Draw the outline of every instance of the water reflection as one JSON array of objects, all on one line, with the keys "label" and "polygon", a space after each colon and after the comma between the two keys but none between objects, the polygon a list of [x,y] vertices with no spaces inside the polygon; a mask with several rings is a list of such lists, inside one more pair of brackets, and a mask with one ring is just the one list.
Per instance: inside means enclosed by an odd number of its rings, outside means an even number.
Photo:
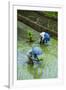
[{"label": "water reflection", "polygon": [[38,64],[35,63],[34,65],[28,65],[27,68],[28,72],[32,75],[34,79],[40,79],[42,76],[42,66],[40,62],[40,64],[36,63]]}]

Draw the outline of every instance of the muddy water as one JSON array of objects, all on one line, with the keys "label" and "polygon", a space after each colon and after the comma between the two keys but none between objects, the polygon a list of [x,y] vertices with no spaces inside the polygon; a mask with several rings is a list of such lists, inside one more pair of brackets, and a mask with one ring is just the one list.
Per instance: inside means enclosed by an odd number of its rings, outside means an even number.
[{"label": "muddy water", "polygon": [[[50,40],[49,45],[40,45],[39,42],[39,32],[38,32],[24,24],[18,21],[17,26],[18,35],[16,36],[18,36],[17,39],[17,79],[20,80],[36,79],[40,79],[53,78],[57,78],[58,74],[58,58],[57,53],[58,55],[57,51],[58,53],[57,48],[58,44],[56,39],[51,38],[51,42]],[[36,63],[33,65],[27,63],[29,60],[27,56],[28,51],[34,46],[38,46],[42,49],[43,53],[43,59],[40,64]],[[28,39],[28,30],[31,30],[33,34],[33,36],[34,42],[30,43]]]}]

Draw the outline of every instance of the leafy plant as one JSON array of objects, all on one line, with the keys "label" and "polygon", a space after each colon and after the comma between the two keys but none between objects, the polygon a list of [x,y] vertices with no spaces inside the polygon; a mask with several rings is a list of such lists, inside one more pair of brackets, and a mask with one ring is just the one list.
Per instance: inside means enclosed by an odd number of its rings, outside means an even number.
[{"label": "leafy plant", "polygon": [[33,35],[31,31],[28,31],[28,33],[29,41],[32,42],[33,40]]},{"label": "leafy plant", "polygon": [[41,55],[37,57],[39,58],[38,59],[41,61],[43,61],[44,57],[45,56]]},{"label": "leafy plant", "polygon": [[57,18],[58,14],[57,12],[52,12],[48,11],[50,12],[45,11],[44,14],[47,16]]}]

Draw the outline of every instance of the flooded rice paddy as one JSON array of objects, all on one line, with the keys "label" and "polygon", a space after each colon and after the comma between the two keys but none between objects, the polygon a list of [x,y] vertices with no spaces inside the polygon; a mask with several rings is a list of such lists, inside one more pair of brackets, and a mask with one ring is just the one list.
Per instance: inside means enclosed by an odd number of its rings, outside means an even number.
[{"label": "flooded rice paddy", "polygon": [[[38,32],[35,30],[26,25],[21,22],[18,21],[17,24],[17,79],[20,80],[39,79],[57,78],[58,76],[58,47],[57,49],[58,44],[57,39],[51,38],[50,43],[49,41],[48,45],[40,45],[39,42],[40,38],[39,37],[39,32]],[[41,48],[43,52],[43,59],[40,64],[35,63],[34,65],[29,64],[27,63],[29,60],[27,56],[28,51],[34,46],[37,46]],[[33,35],[33,39],[35,41],[30,43],[28,37],[28,31],[32,31]]]}]

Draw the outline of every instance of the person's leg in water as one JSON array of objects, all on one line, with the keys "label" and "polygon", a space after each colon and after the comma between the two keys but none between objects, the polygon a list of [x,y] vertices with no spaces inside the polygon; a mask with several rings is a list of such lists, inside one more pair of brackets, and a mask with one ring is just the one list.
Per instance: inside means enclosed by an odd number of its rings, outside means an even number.
[{"label": "person's leg in water", "polygon": [[30,57],[32,57],[32,52],[30,52]]},{"label": "person's leg in water", "polygon": [[42,42],[42,37],[40,37],[40,45]]}]

